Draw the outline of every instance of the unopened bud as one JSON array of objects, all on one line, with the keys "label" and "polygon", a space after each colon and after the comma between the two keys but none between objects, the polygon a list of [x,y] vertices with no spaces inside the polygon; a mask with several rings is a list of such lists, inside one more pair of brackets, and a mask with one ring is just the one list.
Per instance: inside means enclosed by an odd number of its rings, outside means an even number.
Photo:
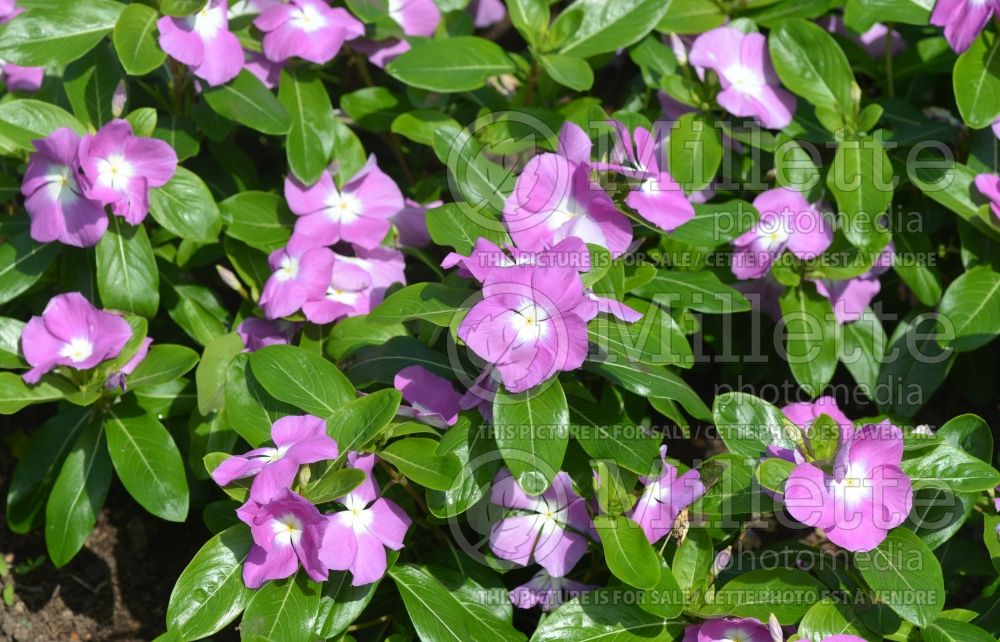
[{"label": "unopened bud", "polygon": [[717,576],[730,565],[732,558],[732,548],[731,546],[718,552],[714,560],[711,570],[711,576]]},{"label": "unopened bud", "polygon": [[773,642],[783,642],[784,636],[781,626],[775,614],[771,613],[768,620],[768,629]]},{"label": "unopened bud", "polygon": [[113,93],[111,103],[112,114],[115,118],[119,118],[124,112],[127,101],[127,89],[125,81],[121,80],[117,85]]},{"label": "unopened bud", "polygon": [[246,297],[247,295],[245,290],[242,284],[235,274],[227,268],[220,265],[216,265],[216,269],[222,281],[229,287],[240,294],[242,296]]}]

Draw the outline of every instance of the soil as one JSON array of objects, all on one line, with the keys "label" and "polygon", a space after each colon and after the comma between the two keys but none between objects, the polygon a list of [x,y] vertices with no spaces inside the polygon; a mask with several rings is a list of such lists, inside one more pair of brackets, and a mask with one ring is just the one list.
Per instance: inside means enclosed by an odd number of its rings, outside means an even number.
[{"label": "soil", "polygon": [[[0,642],[108,641],[133,642],[153,640],[165,631],[165,611],[174,581],[210,534],[194,514],[187,524],[173,524],[157,519],[135,504],[120,485],[116,483],[83,550],[65,567],[57,569],[45,558],[31,571],[17,573],[14,568],[45,555],[44,533],[40,528],[26,536],[16,535],[0,524],[0,552],[6,559],[10,572],[4,583],[14,582],[14,597],[11,605],[0,599]],[[14,462],[7,447],[0,445],[0,489],[7,489]],[[5,508],[5,496],[0,502],[0,516]],[[237,638],[218,636],[216,640]]]}]

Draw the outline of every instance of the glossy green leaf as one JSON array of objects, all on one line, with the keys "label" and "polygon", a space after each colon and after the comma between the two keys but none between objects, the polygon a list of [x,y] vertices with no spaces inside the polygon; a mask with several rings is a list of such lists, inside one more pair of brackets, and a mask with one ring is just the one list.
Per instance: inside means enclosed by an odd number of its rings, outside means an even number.
[{"label": "glossy green leaf", "polygon": [[199,243],[210,243],[216,240],[221,228],[221,218],[219,208],[208,188],[199,176],[183,167],[178,167],[172,179],[165,185],[150,191],[150,212],[154,219],[166,229],[183,238]]},{"label": "glossy green leaf", "polygon": [[154,9],[140,4],[129,4],[118,19],[113,32],[113,43],[122,66],[129,75],[140,76],[147,74],[160,67],[166,59],[166,54],[159,48],[156,37],[156,25],[159,15]]},{"label": "glossy green leaf", "polygon": [[560,470],[568,441],[568,429],[569,417],[566,398],[561,385],[557,380],[553,380],[522,393],[499,392],[494,402],[493,430],[500,453],[511,473],[526,492],[533,495],[543,492],[549,485],[556,474]]},{"label": "glossy green leaf", "polygon": [[292,126],[292,118],[285,108],[265,85],[248,71],[243,70],[236,78],[227,84],[205,90],[204,97],[210,107],[220,115],[228,119],[265,134],[282,135],[289,133]]},{"label": "glossy green leaf", "polygon": [[432,91],[445,92],[471,91],[481,88],[490,77],[513,72],[515,66],[507,54],[496,44],[491,41],[474,36],[456,36],[451,38],[421,42],[388,64],[386,70],[391,76],[408,85]]}]

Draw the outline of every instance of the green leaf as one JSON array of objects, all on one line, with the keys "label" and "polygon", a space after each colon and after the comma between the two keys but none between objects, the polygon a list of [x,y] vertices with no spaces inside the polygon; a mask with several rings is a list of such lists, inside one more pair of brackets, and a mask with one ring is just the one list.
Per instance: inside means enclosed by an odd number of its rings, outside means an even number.
[{"label": "green leaf", "polygon": [[243,351],[244,347],[242,340],[238,334],[233,332],[218,337],[207,344],[197,367],[195,376],[198,393],[198,409],[201,415],[207,415],[221,407],[224,399],[227,372],[234,359]]},{"label": "green leaf", "polygon": [[678,546],[673,558],[672,569],[679,586],[686,591],[697,590],[704,587],[715,556],[712,541],[705,529],[692,528],[685,539]]},{"label": "green leaf", "polygon": [[160,67],[166,59],[166,54],[159,48],[155,35],[157,22],[159,15],[154,9],[140,4],[128,4],[114,27],[113,44],[123,67],[129,75],[140,76],[147,74]]},{"label": "green leaf", "polygon": [[295,176],[306,185],[311,185],[318,180],[327,166],[332,153],[334,140],[332,107],[328,93],[320,78],[301,71],[281,70],[278,99],[291,116],[291,125],[286,142],[286,151],[289,167]]},{"label": "green leaf", "polygon": [[837,366],[836,335],[836,321],[830,302],[811,287],[801,286],[788,289],[780,298],[782,320],[785,324],[785,357],[796,380],[811,397],[819,396],[833,376]]},{"label": "green leaf", "polygon": [[182,522],[186,519],[188,510],[188,489],[184,467],[179,451],[170,434],[156,418],[145,413],[133,404],[125,403],[114,406],[109,412],[104,424],[107,435],[108,449],[116,471],[123,484],[129,492],[146,510],[166,521]]},{"label": "green leaf", "polygon": [[542,67],[549,76],[558,83],[577,91],[586,91],[592,87],[594,80],[594,74],[589,64],[582,58],[576,56],[555,54],[549,54],[538,57]]},{"label": "green leaf", "polygon": [[941,297],[942,289],[939,272],[934,264],[924,259],[933,255],[930,238],[925,232],[913,232],[903,229],[893,231],[893,241],[895,248],[893,256],[893,269],[923,304],[929,306],[936,306]]},{"label": "green leaf", "polygon": [[159,0],[160,9],[163,14],[169,16],[184,16],[192,14],[205,6],[201,0]]},{"label": "green leaf", "polygon": [[225,334],[229,325],[228,313],[212,290],[204,286],[193,284],[177,284],[172,282],[164,275],[166,286],[163,290],[163,305],[171,319],[194,340],[202,345],[207,345],[217,338]]},{"label": "green leaf", "polygon": [[721,7],[711,0],[672,0],[656,28],[659,32],[682,34],[695,34],[702,33],[724,24],[728,17]]},{"label": "green leaf", "polygon": [[87,133],[87,128],[68,112],[58,106],[38,100],[30,99],[14,99],[0,104],[0,141],[26,151],[34,151],[33,141],[46,137],[58,128],[66,127],[81,135]]},{"label": "green leaf", "polygon": [[895,22],[914,25],[927,25],[930,12],[934,4],[933,0],[848,0],[846,4],[845,17],[845,23],[853,30],[859,33],[864,33],[878,21],[889,22]]},{"label": "green leaf", "polygon": [[288,134],[292,126],[292,118],[283,106],[261,81],[245,69],[232,81],[225,85],[209,88],[203,95],[209,106],[218,114],[228,119],[265,134],[282,135]]},{"label": "green leaf", "polygon": [[0,316],[0,368],[13,369],[27,367],[27,363],[23,360],[19,345],[25,322],[12,318]]},{"label": "green leaf", "polygon": [[981,231],[989,228],[985,226],[979,215],[979,204],[973,200],[971,195],[978,192],[974,186],[976,173],[967,166],[956,162],[950,156],[944,157],[939,153],[926,150],[912,162],[907,164],[907,175],[911,182],[927,196],[976,226]]},{"label": "green leaf", "polygon": [[468,290],[446,286],[440,283],[424,282],[402,288],[390,295],[368,315],[369,322],[383,324],[420,319],[441,327],[450,327],[458,314],[470,309],[474,293]]},{"label": "green leaf", "polygon": [[25,534],[42,523],[46,501],[64,462],[83,430],[92,420],[92,412],[85,408],[66,408],[49,418],[32,437],[16,466],[8,488],[6,513],[8,526],[14,533]]},{"label": "green leaf", "polygon": [[548,0],[507,0],[507,9],[512,24],[530,46],[535,47],[541,42],[543,36],[549,27],[550,15]]},{"label": "green leaf", "polygon": [[181,574],[173,588],[167,609],[166,618],[168,629],[177,632],[186,640],[200,639],[215,634],[237,617],[251,599],[253,592],[244,585],[241,574],[244,562],[252,542],[249,527],[239,523],[212,537],[198,552]]},{"label": "green leaf", "polygon": [[251,354],[249,360],[254,376],[272,396],[302,409],[311,414],[325,418],[331,417],[345,404],[355,399],[355,390],[345,376],[331,363],[318,355],[300,348],[288,345],[275,345],[266,347]]},{"label": "green leaf", "polygon": [[125,5],[111,0],[89,0],[85,3],[71,0],[59,0],[51,4],[32,8],[4,27],[3,37],[0,41],[0,58],[22,66],[65,65],[83,56],[100,42],[114,27]]},{"label": "green leaf", "polygon": [[77,392],[80,390],[67,380],[57,375],[45,375],[38,383],[29,385],[25,383],[20,375],[10,372],[0,372],[0,415],[11,415],[30,405],[58,400]]},{"label": "green leaf", "polygon": [[949,285],[942,298],[938,309],[939,317],[938,322],[939,326],[938,343],[944,347],[953,347],[956,351],[963,352],[974,350],[992,341],[1000,332],[1000,275],[988,266],[980,265],[965,272]]},{"label": "green leaf", "polygon": [[940,617],[929,625],[922,628],[920,632],[921,638],[924,642],[995,642],[996,637],[982,628],[971,623]]},{"label": "green leaf", "polygon": [[384,87],[375,86],[363,88],[341,96],[340,105],[346,114],[352,118],[359,127],[374,132],[388,132],[400,108],[400,100]]},{"label": "green leaf", "polygon": [[886,357],[879,373],[877,390],[881,392],[875,400],[881,411],[905,417],[911,417],[926,403],[945,380],[955,359],[955,354],[951,349],[942,349],[934,338],[937,316],[929,313],[910,314],[901,320],[895,329],[886,349]]},{"label": "green leaf", "polygon": [[296,218],[289,210],[283,198],[275,194],[255,191],[248,191],[231,196],[219,204],[224,219],[227,225],[226,234],[247,244],[268,253],[286,245]]},{"label": "green leaf", "polygon": [[[516,179],[513,170],[490,159],[490,149],[479,142],[470,131],[443,125],[435,131],[433,146],[435,154],[441,162],[447,165],[449,170],[449,186],[464,198],[464,202],[458,204],[466,218],[477,221],[479,225],[493,228],[493,215],[503,211],[507,195],[511,193]],[[529,131],[525,136],[512,132],[504,135],[506,143],[528,139],[534,144],[538,131]],[[485,210],[489,218],[481,219],[481,210]]]},{"label": "green leaf", "polygon": [[974,456],[987,463],[992,462],[993,450],[993,438],[988,424],[981,418],[973,414],[964,414],[955,417],[947,422],[938,429],[936,435],[944,441],[957,449]]},{"label": "green leaf", "polygon": [[656,304],[673,309],[687,309],[714,314],[746,311],[750,309],[750,303],[741,293],[729,286],[722,283],[714,273],[706,271],[691,272],[675,270],[659,269],[654,278],[636,290],[637,295],[652,299]]},{"label": "green leaf", "polygon": [[75,115],[83,122],[98,128],[115,118],[112,112],[112,96],[123,76],[116,57],[109,47],[102,46],[95,49],[85,56],[67,66],[63,78],[63,85],[68,99]]},{"label": "green leaf", "polygon": [[1000,473],[986,462],[949,444],[940,444],[929,448],[925,448],[906,455],[901,464],[901,469],[909,476],[914,487],[940,487],[945,485],[955,492],[975,492],[995,488],[1000,482]]},{"label": "green leaf", "polygon": [[719,132],[707,119],[696,113],[686,113],[680,117],[671,130],[669,138],[669,161],[670,173],[687,194],[704,189],[711,183],[718,171],[722,158],[723,149]]},{"label": "green leaf", "polygon": [[940,563],[923,541],[906,528],[896,528],[890,532],[885,540],[874,550],[855,554],[854,561],[862,576],[870,587],[879,594],[881,601],[906,620],[918,626],[926,626],[935,620],[943,608],[945,600],[944,583]]},{"label": "green leaf", "polygon": [[592,355],[595,349],[598,354],[590,359],[599,360],[603,357],[608,361],[619,363],[637,362],[652,365],[676,365],[683,368],[689,368],[694,365],[694,357],[686,338],[674,319],[667,311],[657,305],[642,302],[634,308],[644,313],[639,321],[627,323],[609,314],[600,315],[587,325]]},{"label": "green leaf", "polygon": [[669,566],[663,558],[657,555],[657,561],[660,566],[660,574],[658,582],[654,588],[646,591],[638,604],[645,612],[667,619],[677,618],[682,612],[685,605],[685,595],[681,590],[676,579]]},{"label": "green leaf", "polygon": [[391,131],[415,142],[429,146],[433,145],[435,132],[439,127],[448,126],[460,130],[460,124],[450,116],[440,111],[431,109],[420,109],[398,114],[391,124]]},{"label": "green leaf", "polygon": [[974,41],[968,50],[961,54],[956,62],[952,76],[956,102],[963,120],[972,128],[977,129],[989,126],[1000,116],[1000,38],[995,31],[984,29]]},{"label": "green leaf", "polygon": [[300,413],[295,407],[280,401],[270,395],[257,380],[248,366],[249,353],[238,354],[232,361],[226,373],[224,388],[224,404],[226,421],[230,427],[255,448],[270,440],[271,424],[280,417]]},{"label": "green leaf", "polygon": [[459,578],[447,573],[447,569],[409,564],[394,565],[388,572],[394,581],[419,638],[439,642],[516,642],[524,640],[524,635],[514,628],[509,621],[500,619],[490,606],[481,601],[464,599],[466,593],[454,585],[460,581],[471,582],[466,577]]},{"label": "green leaf", "polygon": [[397,468],[404,476],[417,483],[428,488],[445,491],[451,488],[456,479],[461,475],[461,463],[454,454],[448,453],[442,456],[434,455],[438,442],[432,439],[419,437],[410,437],[395,441],[379,451],[379,456]]},{"label": "green leaf", "polygon": [[153,252],[144,227],[129,225],[122,217],[111,215],[107,231],[96,246],[97,283],[103,305],[107,308],[135,313],[150,318],[156,315],[159,304],[159,274]]},{"label": "green leaf", "polygon": [[579,642],[583,641],[640,642],[679,640],[683,637],[684,623],[666,621],[663,617],[650,615],[628,600],[635,591],[610,588],[602,588],[584,594],[563,604],[554,612],[541,621],[530,642]]},{"label": "green leaf", "polygon": [[42,275],[59,252],[62,246],[58,243],[39,244],[32,240],[29,233],[25,232],[11,238],[0,246],[0,304],[9,302],[33,285]]},{"label": "green leaf", "polygon": [[612,460],[632,472],[644,475],[648,473],[652,462],[656,460],[660,439],[658,434],[637,426],[628,425],[619,414],[613,411],[609,405],[585,400],[573,397],[568,404],[570,419],[570,429],[574,438],[591,458],[599,460]]},{"label": "green leaf", "polygon": [[654,589],[660,580],[660,559],[641,528],[632,520],[624,516],[612,517],[602,515],[595,518],[594,525],[600,536],[608,567],[615,577],[632,586],[643,589]]},{"label": "green leaf", "polygon": [[314,504],[319,504],[340,499],[364,482],[366,475],[361,469],[349,468],[330,469],[319,478],[302,489],[301,495]]},{"label": "green leaf", "polygon": [[771,457],[763,460],[757,468],[754,475],[758,483],[763,487],[778,493],[783,493],[785,482],[795,467],[795,463],[780,459]]},{"label": "green leaf", "polygon": [[323,640],[335,639],[343,632],[360,616],[371,600],[380,581],[359,587],[351,586],[349,572],[330,572],[329,580],[323,582],[320,607],[316,631]]},{"label": "green leaf", "polygon": [[770,57],[784,86],[816,107],[818,116],[824,127],[833,132],[853,122],[858,107],[854,94],[856,84],[847,58],[833,37],[822,27],[799,18],[787,20],[771,32],[768,38]]},{"label": "green leaf", "polygon": [[472,216],[468,208],[459,203],[448,203],[426,211],[426,224],[431,237],[435,244],[453,247],[458,254],[469,255],[476,241],[480,238],[487,239],[499,247],[512,243],[503,225],[498,219],[481,211]]},{"label": "green leaf", "polygon": [[878,130],[875,135],[840,142],[826,181],[828,188],[836,200],[840,213],[840,225],[846,237],[857,248],[877,250],[884,248],[891,235],[882,220],[887,214],[892,200],[894,179],[892,166],[886,153],[881,139],[882,131]]},{"label": "green leaf", "polygon": [[385,70],[393,77],[410,86],[443,93],[470,91],[483,87],[488,78],[514,72],[514,64],[501,47],[491,41],[475,36],[456,36],[439,40],[429,40],[416,44],[408,51],[388,64]]},{"label": "green leaf", "polygon": [[821,583],[806,572],[796,569],[778,568],[755,570],[738,575],[717,590],[714,603],[705,606],[704,613],[714,615],[730,615],[738,617],[752,617],[765,622],[773,612],[782,625],[794,624],[804,615],[811,605],[819,601],[821,593],[825,590]]},{"label": "green leaf", "polygon": [[219,209],[208,188],[199,176],[183,167],[177,167],[175,175],[163,186],[150,191],[150,213],[158,223],[181,238],[200,243],[210,243],[216,241],[221,227],[221,218]]},{"label": "green leaf", "polygon": [[268,582],[254,593],[247,605],[240,624],[240,636],[242,640],[254,640],[258,639],[277,640],[284,642],[311,642],[315,640],[314,629],[320,606],[320,594],[319,585],[305,577],[303,572],[286,579]]},{"label": "green leaf", "polygon": [[879,370],[884,357],[887,338],[881,322],[869,306],[857,321],[837,326],[840,333],[837,343],[838,360],[844,364],[862,390],[874,391],[878,382]]},{"label": "green leaf", "polygon": [[168,344],[154,344],[150,348],[146,356],[127,378],[127,385],[129,390],[135,390],[144,386],[158,385],[177,379],[195,367],[199,360],[199,355],[194,351],[184,346]]},{"label": "green leaf", "polygon": [[151,107],[140,107],[129,112],[125,117],[133,129],[134,136],[147,137],[153,136],[156,129],[158,120],[156,110]]},{"label": "green leaf", "polygon": [[822,601],[812,605],[803,617],[798,629],[798,634],[810,640],[822,640],[831,636],[843,634],[857,636],[863,639],[873,639],[873,635],[864,625],[857,614],[852,611],[850,606],[834,602]]},{"label": "green leaf", "polygon": [[618,0],[611,2],[600,0],[576,0],[565,8],[552,24],[551,33],[567,33],[567,37],[558,42],[559,53],[585,58],[625,48],[639,41],[653,30],[669,8],[670,3],[657,0]]},{"label": "green leaf", "polygon": [[754,459],[763,456],[770,445],[793,450],[796,446],[785,427],[793,425],[776,407],[750,394],[735,392],[716,396],[713,407],[713,421],[730,452]]},{"label": "green leaf", "polygon": [[566,397],[558,380],[554,379],[523,393],[511,393],[505,390],[498,392],[493,406],[494,412],[493,430],[499,451],[511,473],[527,494],[536,495],[544,491],[561,468],[568,441],[568,428],[569,418]]},{"label": "green leaf", "polygon": [[640,364],[622,364],[586,362],[583,368],[596,373],[629,391],[642,397],[654,399],[668,399],[678,401],[690,415],[696,418],[708,420],[712,414],[697,394],[680,376],[665,368]]},{"label": "green leaf", "polygon": [[112,468],[108,454],[101,422],[91,422],[84,430],[63,463],[46,505],[45,520],[45,539],[49,557],[56,567],[63,567],[79,552],[96,522],[97,516],[103,506],[111,480]]},{"label": "green leaf", "polygon": [[185,117],[167,114],[160,114],[157,124],[151,135],[171,145],[174,149],[180,162],[198,155],[200,148],[200,142],[193,121]]}]

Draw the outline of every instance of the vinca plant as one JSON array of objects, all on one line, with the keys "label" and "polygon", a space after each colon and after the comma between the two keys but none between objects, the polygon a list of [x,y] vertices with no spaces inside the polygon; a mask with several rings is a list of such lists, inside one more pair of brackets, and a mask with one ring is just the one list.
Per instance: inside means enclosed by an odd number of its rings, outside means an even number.
[{"label": "vinca plant", "polygon": [[0,2],[0,306],[0,410],[13,472],[4,473],[7,539],[44,539],[45,565],[61,569],[78,557],[116,489],[153,519],[180,523],[199,542],[164,605],[158,640],[517,642],[521,641],[989,641],[1000,635],[1000,478],[994,444],[1000,415],[1000,32],[991,0],[4,0]]}]

